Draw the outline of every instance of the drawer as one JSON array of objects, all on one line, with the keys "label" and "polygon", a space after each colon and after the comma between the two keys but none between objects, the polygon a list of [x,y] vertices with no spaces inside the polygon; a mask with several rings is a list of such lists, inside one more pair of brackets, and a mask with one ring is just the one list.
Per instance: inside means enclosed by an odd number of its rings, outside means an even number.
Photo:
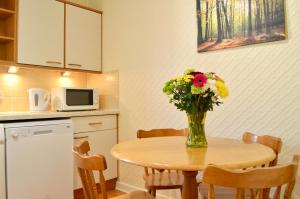
[{"label": "drawer", "polygon": [[99,131],[99,130],[116,129],[117,127],[117,120],[116,115],[107,115],[103,116],[97,116],[77,117],[73,117],[72,119],[74,126],[74,133],[88,132]]}]

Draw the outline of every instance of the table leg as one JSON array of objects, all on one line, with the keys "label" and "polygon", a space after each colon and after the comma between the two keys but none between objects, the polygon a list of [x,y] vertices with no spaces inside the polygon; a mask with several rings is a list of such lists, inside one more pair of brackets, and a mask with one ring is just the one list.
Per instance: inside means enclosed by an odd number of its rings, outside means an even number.
[{"label": "table leg", "polygon": [[198,189],[196,179],[196,177],[198,173],[197,171],[183,171],[184,178],[183,189],[182,195],[182,199],[198,199]]}]

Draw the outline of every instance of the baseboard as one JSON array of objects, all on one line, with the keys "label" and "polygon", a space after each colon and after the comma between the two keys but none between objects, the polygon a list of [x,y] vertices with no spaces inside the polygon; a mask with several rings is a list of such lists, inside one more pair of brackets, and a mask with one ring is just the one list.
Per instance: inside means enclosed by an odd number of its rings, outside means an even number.
[{"label": "baseboard", "polygon": [[[117,180],[116,188],[117,190],[127,193],[135,191],[146,191],[146,189],[145,189],[131,185],[129,185],[129,184],[118,181]],[[160,194],[157,193],[156,198],[157,199],[173,199],[175,198],[168,197],[164,195]]]}]

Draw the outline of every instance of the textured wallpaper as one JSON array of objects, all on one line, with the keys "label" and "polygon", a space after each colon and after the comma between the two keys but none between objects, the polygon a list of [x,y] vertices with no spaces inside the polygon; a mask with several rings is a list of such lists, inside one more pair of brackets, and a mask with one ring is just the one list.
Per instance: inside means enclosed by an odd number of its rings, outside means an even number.
[{"label": "textured wallpaper", "polygon": [[[225,79],[230,88],[230,96],[223,105],[208,113],[206,131],[213,136],[236,138],[240,139],[244,131],[250,131],[257,134],[268,134],[281,137],[284,143],[283,149],[280,155],[280,162],[289,162],[294,153],[300,153],[300,51],[300,5],[299,0],[286,0],[288,40],[273,43],[263,44],[199,54],[197,53],[196,44],[197,34],[195,1],[189,0],[103,0],[102,5],[104,13],[104,59],[104,70],[119,70],[120,128],[120,141],[135,139],[137,129],[162,128],[166,127],[181,128],[186,126],[186,116],[174,108],[168,101],[167,97],[161,91],[165,81],[181,73],[186,68],[194,67],[206,71],[215,71]],[[121,164],[120,169],[120,187],[129,190],[144,186],[142,178],[143,170],[139,167]],[[179,198],[179,192],[158,192],[171,198]],[[295,190],[299,193],[293,198],[300,198],[298,184]]]}]

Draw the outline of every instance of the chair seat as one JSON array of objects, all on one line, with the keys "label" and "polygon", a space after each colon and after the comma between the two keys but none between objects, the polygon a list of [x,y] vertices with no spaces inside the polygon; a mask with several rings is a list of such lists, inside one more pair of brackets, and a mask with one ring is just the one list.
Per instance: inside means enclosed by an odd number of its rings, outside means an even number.
[{"label": "chair seat", "polygon": [[[149,189],[155,188],[156,189],[179,189],[181,188],[183,184],[184,178],[183,174],[175,172],[163,172],[161,173],[149,174],[148,176],[144,176],[145,182],[146,187]],[[200,184],[201,182],[202,181],[197,179],[197,184]]]},{"label": "chair seat", "polygon": [[[231,199],[235,198],[236,190],[233,188],[231,188],[219,186],[214,185],[214,188],[216,199]],[[208,185],[205,183],[201,183],[201,185],[199,187],[200,193],[202,198],[208,198]],[[245,199],[251,199],[251,195],[250,191],[246,191],[245,195]]]},{"label": "chair seat", "polygon": [[154,199],[154,197],[153,197],[149,194],[147,192],[141,191],[136,191],[123,195],[111,198],[114,199]]}]

